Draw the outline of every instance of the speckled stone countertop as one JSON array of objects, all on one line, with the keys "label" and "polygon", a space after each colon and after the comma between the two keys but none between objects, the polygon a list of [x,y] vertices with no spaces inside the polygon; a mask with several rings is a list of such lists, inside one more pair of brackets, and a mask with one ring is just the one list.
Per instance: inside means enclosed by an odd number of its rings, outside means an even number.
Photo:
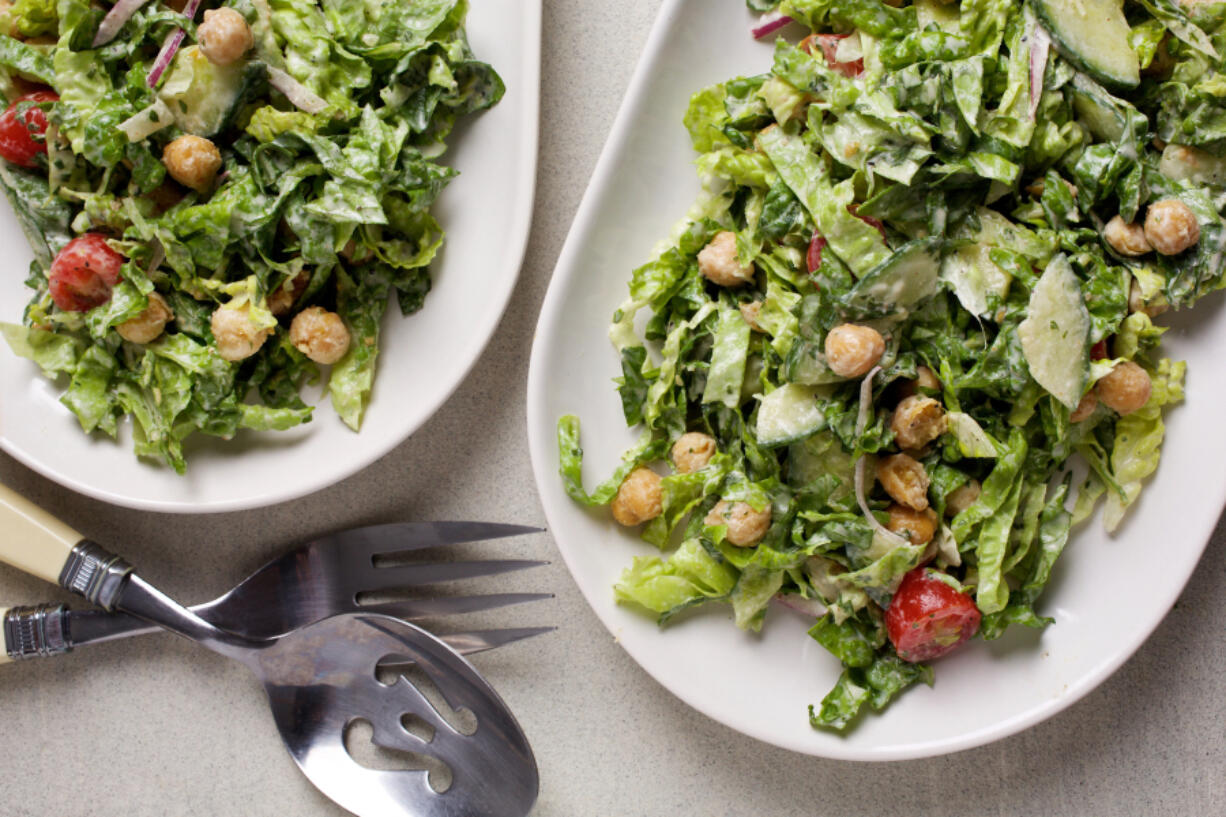
[{"label": "speckled stone countertop", "polygon": [[[537,815],[556,817],[599,815],[1044,815],[1226,815],[1226,644],[1226,528],[1219,526],[1201,564],[1173,611],[1135,656],[1097,690],[1046,723],[989,746],[941,758],[881,765],[826,761],[780,750],[742,736],[687,708],[634,664],[589,611],[546,533],[513,541],[499,551],[552,560],[551,566],[517,574],[500,587],[556,592],[556,599],[515,609],[505,617],[522,626],[554,622],[559,631],[473,659],[514,709],[535,748],[542,776]],[[536,316],[563,240],[655,15],[660,0],[545,0],[540,160],[534,226],[519,286],[499,330],[465,385],[419,433],[365,471],[316,495],[260,511],[204,516],[168,516],[119,509],[70,493],[0,455],[0,479],[98,540],[112,544],[167,591],[190,603],[213,597],[278,551],[321,530],[395,520],[479,518],[543,525],[527,452],[524,409],[525,378]],[[215,817],[338,817],[344,813],[315,791],[283,750],[260,691],[242,667],[168,635],[93,647],[54,661],[3,667],[0,690],[0,817]],[[57,597],[54,590],[9,568],[0,568],[0,600],[28,604]]]}]

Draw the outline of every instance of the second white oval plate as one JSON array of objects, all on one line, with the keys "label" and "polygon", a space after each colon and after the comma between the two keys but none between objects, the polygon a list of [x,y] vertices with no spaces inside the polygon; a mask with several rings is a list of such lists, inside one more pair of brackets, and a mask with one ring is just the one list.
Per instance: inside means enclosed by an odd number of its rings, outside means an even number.
[{"label": "second white oval plate", "polygon": [[561,255],[537,329],[528,383],[528,426],[534,471],[548,520],[568,566],[590,605],[629,655],[680,699],[716,720],[759,740],[800,752],[833,758],[871,760],[916,758],[966,749],[1009,735],[1051,716],[1093,689],[1131,655],[1169,610],[1195,567],[1226,499],[1226,428],[1218,408],[1226,399],[1226,381],[1216,375],[1215,350],[1226,347],[1226,326],[1219,297],[1210,298],[1192,315],[1179,316],[1164,343],[1168,354],[1189,361],[1187,401],[1171,413],[1162,465],[1118,535],[1108,539],[1095,519],[1075,532],[1039,609],[1057,622],[1040,634],[1016,629],[997,642],[976,641],[936,665],[936,686],[911,689],[882,713],[870,713],[846,736],[811,729],[806,707],[819,703],[840,674],[839,662],[805,634],[810,623],[784,609],[772,609],[760,635],[738,632],[726,607],[708,609],[660,630],[649,615],[615,604],[611,586],[634,557],[656,551],[613,523],[605,509],[589,511],[568,500],[558,474],[557,419],[568,412],[581,416],[588,486],[607,477],[637,435],[625,426],[613,381],[621,372],[618,357],[605,335],[611,314],[624,297],[631,270],[650,259],[655,245],[685,213],[699,191],[689,140],[681,121],[691,94],[712,83],[769,70],[773,46],[750,39],[751,18],[739,1],[669,0],[665,3]]},{"label": "second white oval plate", "polygon": [[[131,449],[129,422],[119,440],[82,434],[74,416],[58,402],[60,390],[0,342],[0,447],[26,465],[73,490],[120,505],[149,510],[175,512],[226,511],[257,507],[302,496],[348,477],[394,448],[430,418],[454,391],[480,355],[497,326],[514,287],[526,246],[534,199],[539,99],[541,0],[477,0],[468,13],[468,35],[475,54],[498,70],[508,90],[499,105],[461,124],[449,140],[451,146],[443,161],[461,171],[433,208],[446,233],[446,245],[432,269],[434,284],[422,310],[406,319],[393,304],[387,312],[372,400],[361,431],[355,434],[341,423],[324,397],[309,424],[281,433],[244,433],[228,442],[207,438],[190,440],[187,475],[178,476],[169,468],[137,460]],[[0,244],[8,253],[0,265],[0,320],[19,321],[30,292],[23,285],[32,255],[7,202],[0,202]]]}]

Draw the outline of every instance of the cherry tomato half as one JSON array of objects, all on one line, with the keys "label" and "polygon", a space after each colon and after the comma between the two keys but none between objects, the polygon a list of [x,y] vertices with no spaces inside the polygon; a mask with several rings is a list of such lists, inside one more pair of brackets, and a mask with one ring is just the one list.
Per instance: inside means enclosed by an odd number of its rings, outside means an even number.
[{"label": "cherry tomato half", "polygon": [[802,41],[801,47],[812,54],[820,50],[825,58],[829,68],[847,77],[856,77],[864,71],[864,65],[863,58],[848,62],[838,62],[837,57],[838,45],[851,34],[814,34]]},{"label": "cherry tomato half", "polygon": [[100,305],[110,299],[113,288],[119,280],[124,257],[110,247],[101,233],[87,233],[71,240],[57,255],[52,264],[49,277],[49,290],[56,305],[62,310],[83,312]]},{"label": "cherry tomato half", "polygon": [[972,598],[931,575],[927,568],[920,567],[905,575],[886,612],[885,619],[888,635],[900,658],[911,663],[931,660],[947,654],[974,635],[979,627],[981,615]]},{"label": "cherry tomato half", "polygon": [[41,103],[58,101],[59,97],[51,91],[38,91],[19,96],[0,117],[0,157],[14,164],[24,167],[34,167],[36,156],[46,153],[46,143],[40,139],[46,131],[48,124],[45,112],[40,107],[28,107],[23,113],[18,113],[18,106],[24,103]]}]

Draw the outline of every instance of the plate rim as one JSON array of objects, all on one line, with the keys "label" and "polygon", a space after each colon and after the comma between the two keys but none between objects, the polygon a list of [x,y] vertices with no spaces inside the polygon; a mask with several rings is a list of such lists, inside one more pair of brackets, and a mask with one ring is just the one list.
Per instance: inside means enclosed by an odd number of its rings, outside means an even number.
[{"label": "plate rim", "polygon": [[1226,502],[1226,483],[1217,490],[1219,513],[1207,517],[1185,534],[1200,542],[1195,555],[1157,601],[1164,613],[1138,628],[1106,659],[1068,685],[1064,692],[992,725],[956,736],[923,743],[900,744],[881,748],[866,748],[847,743],[834,743],[834,752],[821,745],[801,745],[761,730],[746,728],[722,716],[722,711],[698,706],[669,684],[635,646],[619,636],[618,606],[609,607],[596,603],[596,592],[608,594],[612,581],[599,588],[586,586],[575,565],[577,550],[563,546],[558,536],[562,505],[571,501],[561,489],[555,428],[557,419],[545,417],[546,341],[551,338],[565,306],[561,294],[564,284],[578,274],[578,260],[586,238],[597,221],[598,202],[622,159],[630,139],[631,125],[643,104],[653,68],[668,45],[681,8],[694,0],[664,0],[636,66],[555,265],[536,325],[528,375],[526,421],[532,469],[547,523],[569,572],[587,604],[616,642],[652,679],[684,704],[727,727],[764,743],[806,755],[837,760],[876,762],[911,760],[946,755],[979,747],[1012,736],[1051,718],[1085,697],[1130,659],[1169,614],[1202,559]]},{"label": "plate rim", "polygon": [[342,467],[329,471],[323,476],[305,479],[288,490],[255,490],[238,497],[198,501],[137,497],[113,491],[85,482],[54,466],[43,462],[0,430],[0,450],[34,472],[74,492],[121,507],[144,511],[177,514],[220,513],[258,509],[303,498],[336,485],[370,466],[402,444],[435,416],[451,399],[481,359],[502,323],[520,277],[530,237],[536,194],[536,177],[539,160],[540,90],[543,0],[517,0],[524,22],[523,31],[530,36],[519,40],[523,81],[515,90],[525,96],[522,102],[523,120],[519,128],[525,144],[524,154],[517,163],[517,196],[509,205],[512,212],[508,227],[514,242],[503,255],[502,274],[490,278],[503,283],[497,295],[498,305],[484,331],[475,335],[475,345],[470,359],[450,372],[448,381],[424,407],[417,421],[402,428]]}]

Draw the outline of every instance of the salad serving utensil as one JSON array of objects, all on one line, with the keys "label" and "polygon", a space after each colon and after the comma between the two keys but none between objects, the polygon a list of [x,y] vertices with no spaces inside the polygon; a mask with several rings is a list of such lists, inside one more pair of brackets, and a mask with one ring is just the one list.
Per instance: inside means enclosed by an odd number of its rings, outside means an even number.
[{"label": "salad serving utensil", "polygon": [[[282,740],[303,772],[324,794],[355,814],[393,817],[421,815],[526,815],[535,801],[540,780],[529,743],[505,703],[473,668],[442,641],[413,624],[381,613],[346,613],[310,623],[273,637],[255,638],[223,630],[180,605],[135,574],[132,566],[1,485],[0,506],[6,518],[0,528],[0,560],[71,591],[108,611],[119,610],[183,636],[245,665],[263,685]],[[452,782],[442,793],[431,787],[426,771],[372,769],[357,762],[346,747],[346,733],[355,722],[368,722],[375,746],[437,758],[451,770]],[[476,718],[476,730],[462,729],[450,723],[420,687],[402,675],[390,684],[380,680],[375,669],[388,658],[411,663],[425,675],[452,710],[466,710]]]},{"label": "salad serving utensil", "polygon": [[[353,612],[381,614],[415,622],[443,616],[488,610],[553,597],[547,593],[512,593],[469,595],[424,595],[384,602],[365,603],[365,596],[417,588],[434,583],[482,577],[539,566],[546,562],[526,560],[432,561],[396,562],[389,558],[393,554],[539,532],[537,528],[515,525],[473,522],[388,523],[323,535],[267,562],[226,593],[213,600],[190,608],[195,615],[221,629],[255,638],[269,638],[337,614]],[[9,611],[32,620],[22,628],[36,638],[8,644],[13,658],[59,654],[80,646],[161,631],[159,627],[127,614],[97,610],[69,610],[58,604]],[[439,638],[464,656],[551,631],[553,627],[523,627],[440,634]],[[10,493],[0,485],[0,506],[9,501]],[[55,634],[53,641],[36,639],[39,632]]]}]

